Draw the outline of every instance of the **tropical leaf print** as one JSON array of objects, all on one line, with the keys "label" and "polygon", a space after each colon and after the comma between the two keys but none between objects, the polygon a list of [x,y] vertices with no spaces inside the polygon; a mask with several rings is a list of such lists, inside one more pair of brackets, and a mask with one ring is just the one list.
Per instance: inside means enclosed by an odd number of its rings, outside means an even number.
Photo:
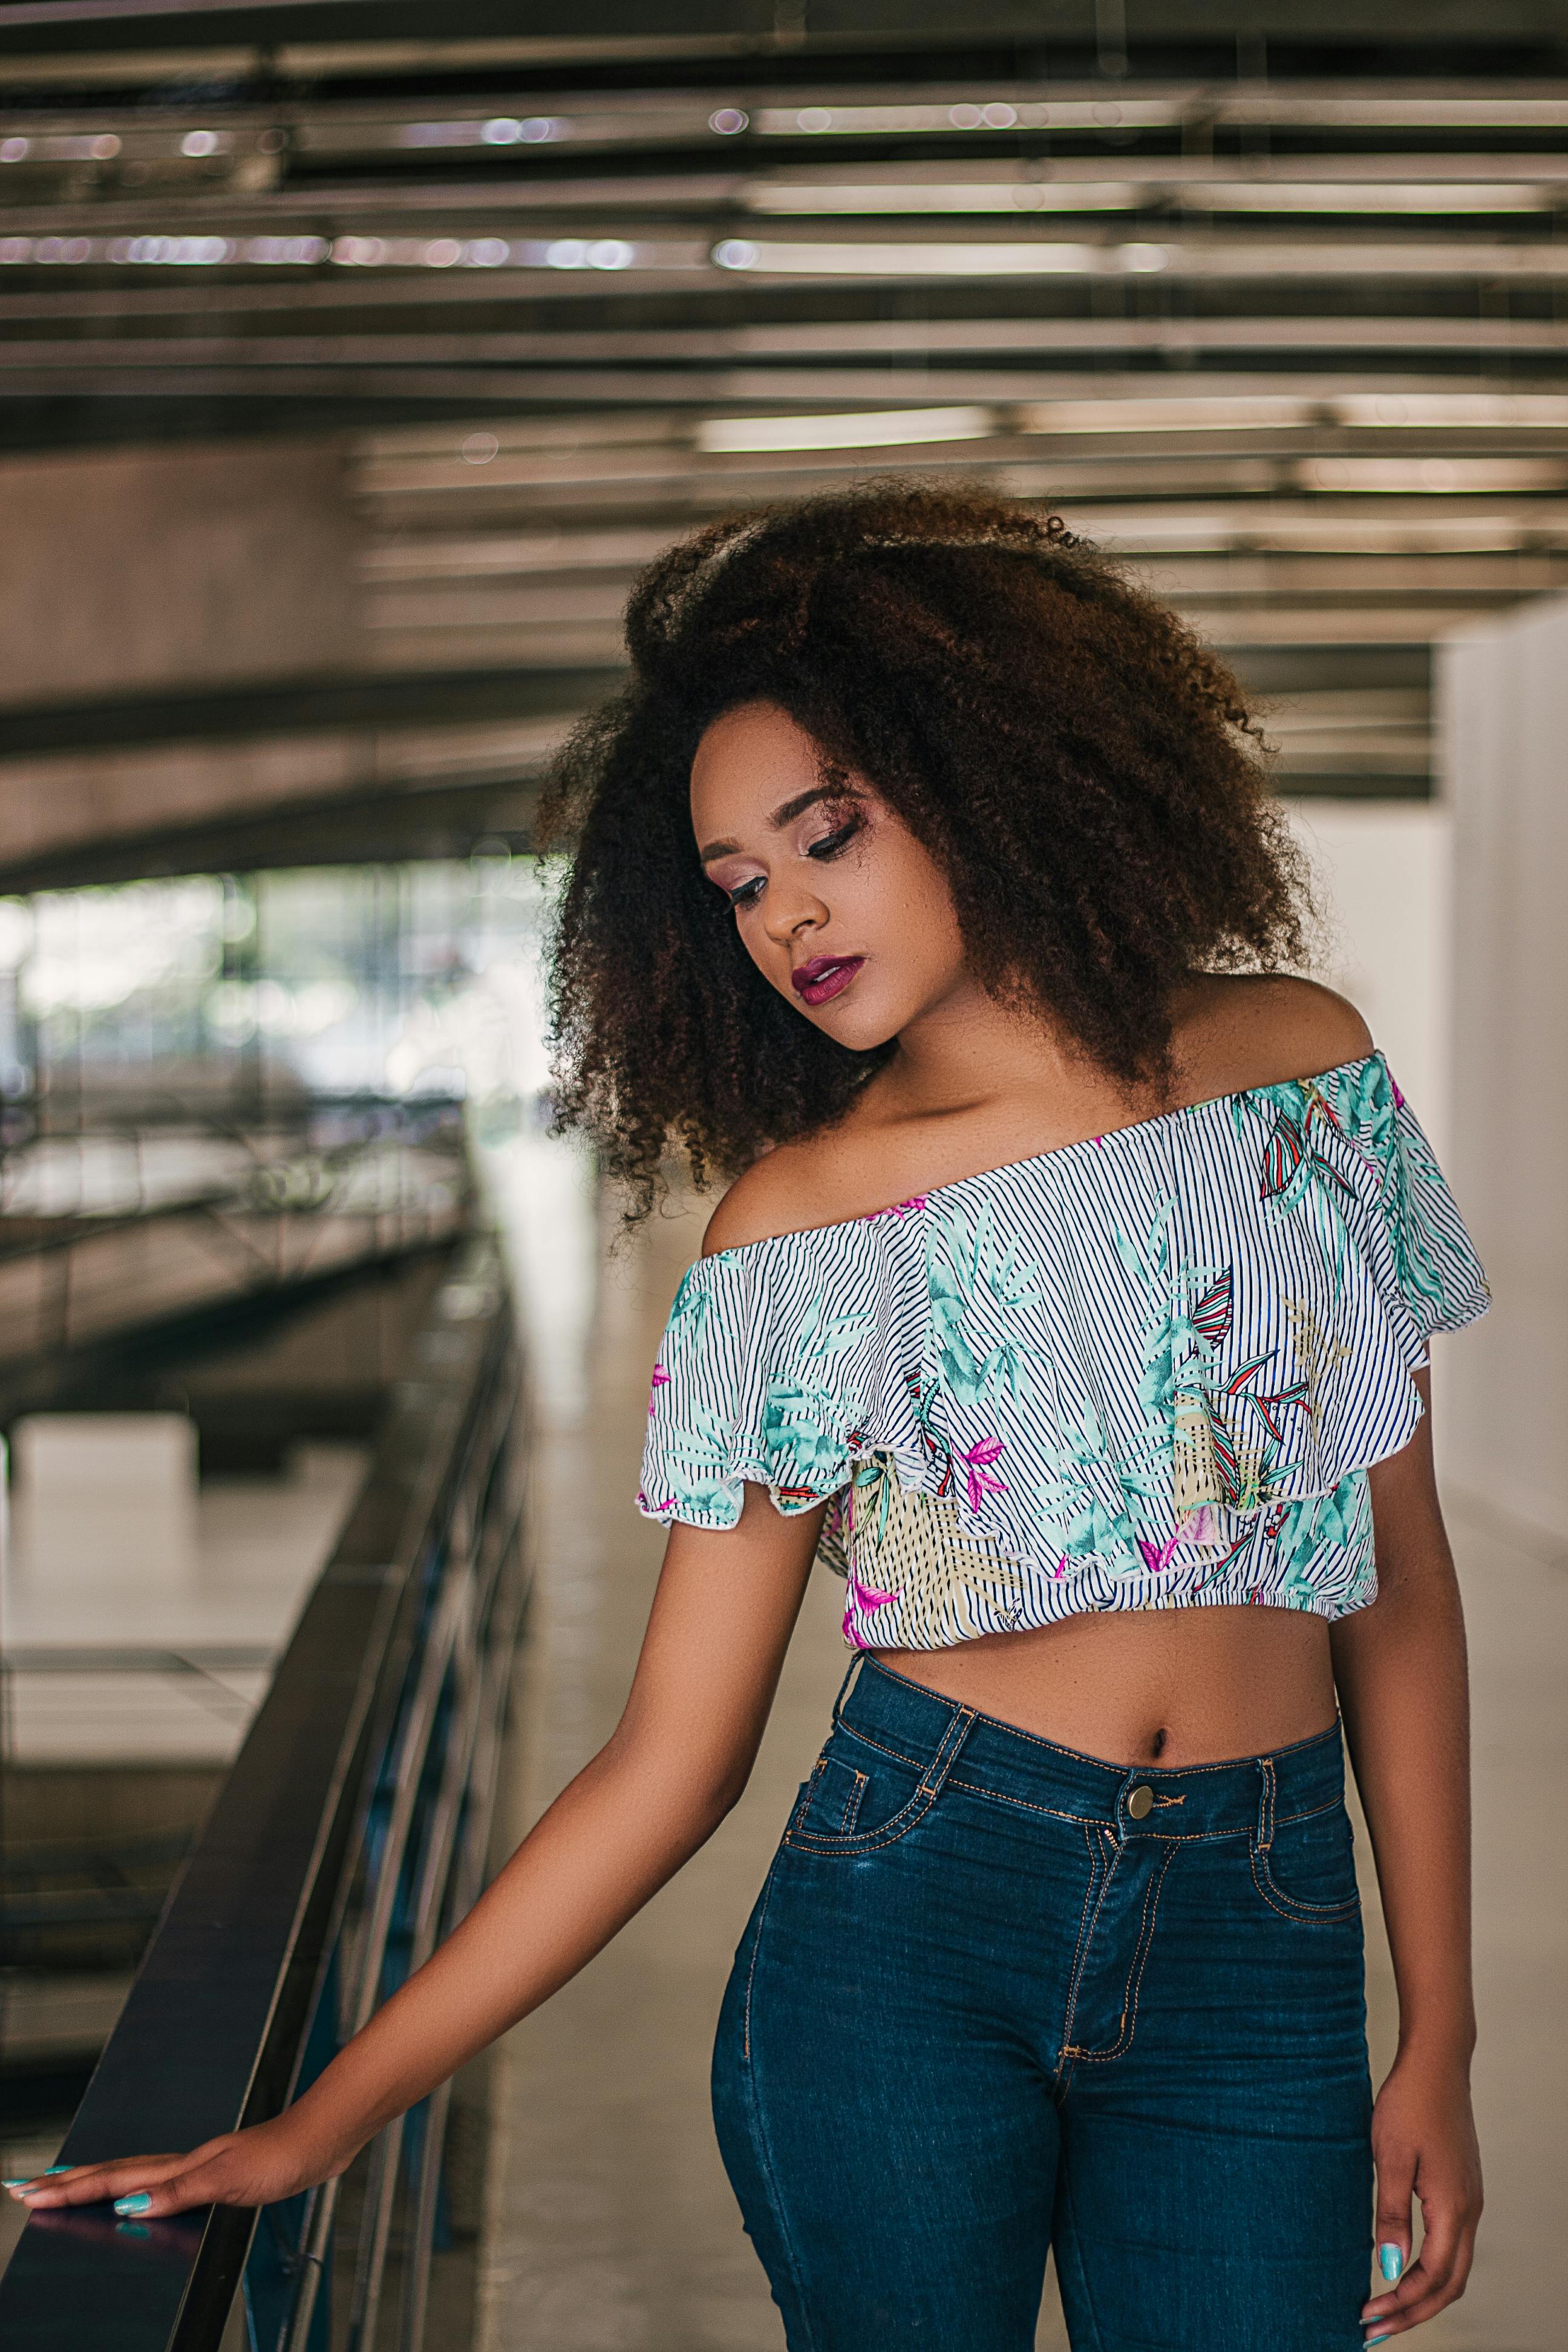
[{"label": "tropical leaf print", "polygon": [[1025,1591],[1017,1565],[1006,1549],[965,1524],[956,1500],[903,1489],[890,1454],[876,1455],[858,1468],[847,1503],[846,1549],[850,1586],[845,1621],[846,1638],[861,1643],[852,1620],[857,1611],[874,1613],[874,1639],[879,1646],[941,1647],[1018,1623]]},{"label": "tropical leaf print", "polygon": [[767,1482],[779,1509],[823,1514],[820,1559],[845,1572],[847,1631],[858,1643],[937,1646],[1010,1624],[1050,1622],[1075,1609],[1236,1598],[1341,1615],[1376,1591],[1363,1463],[1380,1457],[1416,1412],[1409,1381],[1416,1338],[1470,1320],[1485,1299],[1481,1274],[1423,1138],[1377,1056],[1314,1079],[1256,1090],[1110,1133],[1097,1148],[1042,1156],[827,1230],[777,1237],[700,1264],[682,1285],[652,1380],[641,1501],[653,1516],[732,1526],[745,1479]]},{"label": "tropical leaf print", "polygon": [[668,1324],[668,1335],[689,1345],[700,1339],[705,1329],[711,1304],[711,1295],[703,1271],[710,1261],[700,1259],[683,1276],[672,1305]]},{"label": "tropical leaf print", "polygon": [[1351,1183],[1310,1140],[1310,1129],[1282,1111],[1277,1118],[1264,1150],[1260,1177],[1260,1197],[1287,1212],[1297,1207],[1315,1182],[1335,1185],[1347,1197],[1354,1197]]},{"label": "tropical leaf print", "polygon": [[1207,1345],[1215,1349],[1229,1334],[1234,1308],[1234,1270],[1227,1265],[1193,1304],[1190,1313],[1192,1326]]},{"label": "tropical leaf print", "polygon": [[1285,1605],[1305,1605],[1318,1584],[1314,1570],[1321,1553],[1330,1549],[1339,1551],[1356,1549],[1370,1534],[1370,1495],[1364,1469],[1352,1472],[1331,1493],[1283,1507],[1271,1528],[1276,1559],[1283,1577],[1279,1590]]},{"label": "tropical leaf print", "polygon": [[762,1450],[769,1469],[769,1484],[777,1491],[810,1488],[814,1502],[841,1485],[847,1463],[838,1408],[829,1391],[785,1380],[769,1381],[764,1392],[760,1432]]},{"label": "tropical leaf print", "polygon": [[984,1292],[996,1316],[1016,1317],[1026,1307],[1044,1312],[1045,1299],[1039,1268],[1015,1240],[1003,1246],[994,1235],[988,1202],[973,1221],[957,1203],[930,1218],[926,1240],[927,1288],[930,1306],[930,1349],[942,1386],[962,1408],[973,1408],[1004,1388],[1013,1399],[1030,1397],[1029,1363],[1045,1361],[1037,1349],[1007,1328],[984,1354],[978,1352],[966,1325]]}]

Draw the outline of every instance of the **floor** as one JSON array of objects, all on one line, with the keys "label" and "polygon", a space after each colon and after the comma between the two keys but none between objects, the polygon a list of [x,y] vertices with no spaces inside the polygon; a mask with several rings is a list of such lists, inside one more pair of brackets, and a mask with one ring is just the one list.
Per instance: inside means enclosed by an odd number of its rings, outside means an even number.
[{"label": "floor", "polygon": [[205,1483],[194,1498],[146,1496],[135,1509],[112,1496],[51,1496],[46,1508],[20,1491],[12,1498],[9,1537],[0,1566],[0,1643],[5,1660],[5,1756],[14,1765],[185,1765],[230,1761],[270,1680],[271,1667],[363,1483],[368,1456],[353,1444],[306,1443],[293,1447],[281,1477],[219,1477]]},{"label": "floor", "polygon": [[[709,2118],[706,2078],[713,2021],[730,1959],[796,1785],[814,1758],[844,1662],[835,1593],[825,1583],[811,1593],[748,1795],[710,1846],[578,1979],[502,2044],[494,2077],[496,2141],[486,2242],[481,2352],[781,2352],[783,2335],[721,2168]],[[1412,2340],[1431,2352],[1561,2352],[1568,2281],[1555,2138],[1568,2103],[1568,2037],[1561,2032],[1568,1892],[1561,1800],[1568,1760],[1568,1572],[1563,1560],[1530,1555],[1508,1531],[1460,1521],[1454,1528],[1472,1627],[1477,1728],[1478,1972],[1482,2030],[1476,2093],[1489,2175],[1489,2207],[1470,2295]],[[649,1365],[670,1294],[700,1234],[691,1215],[671,1215],[620,1255],[603,1254],[582,1166],[539,1142],[520,1143],[491,1164],[494,1194],[527,1287],[544,1414],[538,1489],[541,1591],[523,1672],[517,1783],[507,1794],[520,1832],[595,1749],[616,1720],[658,1569],[661,1538],[631,1510]],[[1387,2067],[1394,2026],[1392,1979],[1369,1886],[1369,2000],[1374,2066]],[[1041,2317],[1039,2352],[1066,2347],[1053,2293]]]}]

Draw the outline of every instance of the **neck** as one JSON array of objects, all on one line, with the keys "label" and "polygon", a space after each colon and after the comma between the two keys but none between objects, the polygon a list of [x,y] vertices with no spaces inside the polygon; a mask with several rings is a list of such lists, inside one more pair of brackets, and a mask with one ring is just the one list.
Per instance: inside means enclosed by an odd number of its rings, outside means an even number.
[{"label": "neck", "polygon": [[1106,1081],[1047,1017],[998,1003],[968,977],[899,1034],[894,1053],[879,1075],[879,1090],[894,1116],[927,1116],[1013,1099],[1067,1101],[1084,1089],[1104,1090]]}]

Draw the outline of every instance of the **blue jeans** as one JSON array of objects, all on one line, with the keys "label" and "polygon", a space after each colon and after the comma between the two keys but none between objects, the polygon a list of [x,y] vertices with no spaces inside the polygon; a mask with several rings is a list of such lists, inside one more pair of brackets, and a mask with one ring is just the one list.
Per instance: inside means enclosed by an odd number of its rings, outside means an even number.
[{"label": "blue jeans", "polygon": [[939,1696],[866,1659],[795,1809],[736,1957],[719,2029],[712,2084],[721,2149],[795,2352],[1026,2352],[1033,2346],[1048,2248],[1053,2248],[1073,2352],[1356,2352],[1370,2272],[1373,2195],[1361,1924],[1338,1729],[1268,1756],[1183,1769],[1123,1769],[1062,1748]]}]

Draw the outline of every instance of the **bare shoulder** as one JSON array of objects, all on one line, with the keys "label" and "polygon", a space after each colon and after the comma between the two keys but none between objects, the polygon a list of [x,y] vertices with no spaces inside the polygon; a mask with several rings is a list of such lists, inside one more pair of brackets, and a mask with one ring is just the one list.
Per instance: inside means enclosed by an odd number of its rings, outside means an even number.
[{"label": "bare shoulder", "polygon": [[730,1187],[717,1205],[705,1231],[702,1254],[706,1256],[822,1223],[821,1205],[826,1164],[822,1144],[813,1138],[775,1147],[753,1163]]},{"label": "bare shoulder", "polygon": [[1369,1055],[1373,1044],[1363,1016],[1346,998],[1319,982],[1287,975],[1209,976],[1198,982],[1178,1014],[1173,1042],[1182,1091],[1190,1100],[1319,1074]]}]

